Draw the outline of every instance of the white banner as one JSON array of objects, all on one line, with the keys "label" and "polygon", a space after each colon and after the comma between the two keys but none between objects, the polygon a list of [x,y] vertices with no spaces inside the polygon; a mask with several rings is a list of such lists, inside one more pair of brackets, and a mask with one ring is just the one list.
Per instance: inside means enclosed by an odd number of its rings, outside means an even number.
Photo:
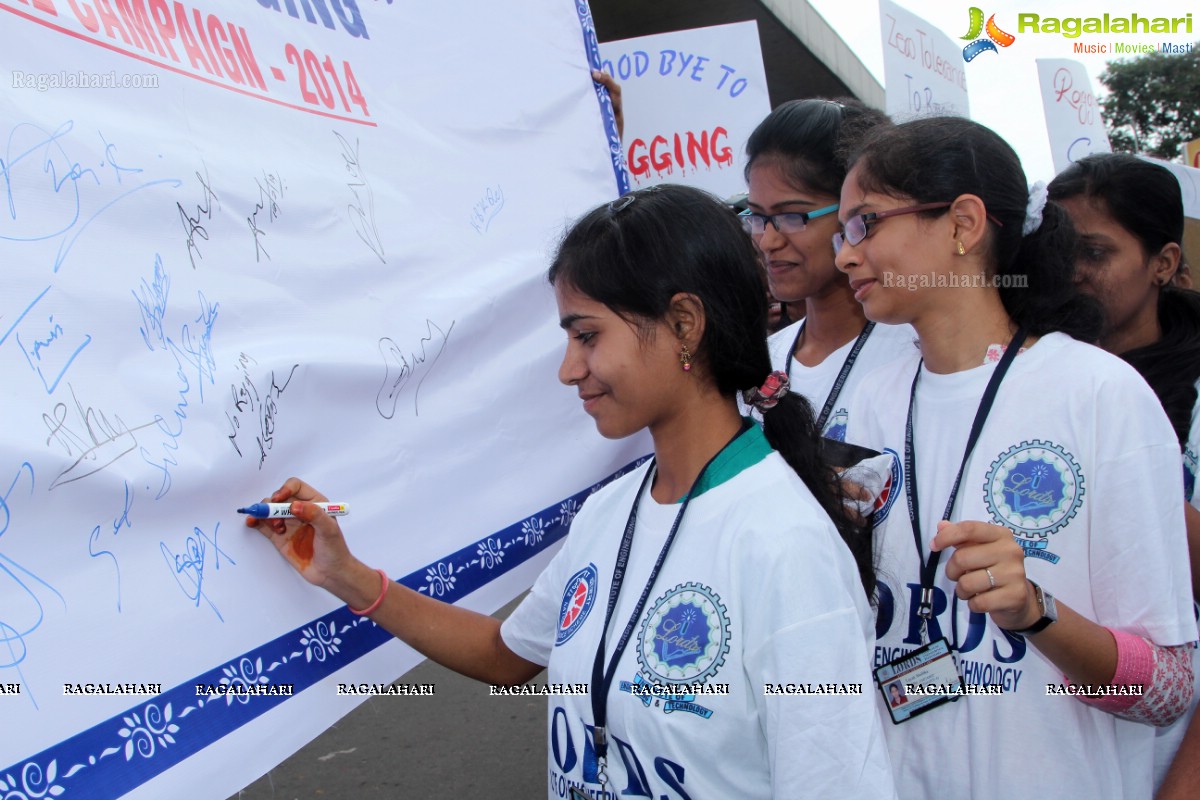
[{"label": "white banner", "polygon": [[948,114],[969,117],[969,107],[965,66],[961,45],[957,45],[945,34],[922,18],[915,15],[890,0],[879,0],[883,57],[885,94],[885,111],[898,122],[919,116]]},{"label": "white banner", "polygon": [[1037,59],[1038,77],[1055,172],[1060,172],[1075,161],[1095,153],[1109,153],[1111,149],[1098,104],[1085,68],[1079,62],[1067,59]]},{"label": "white banner", "polygon": [[760,121],[771,111],[756,23],[751,21],[700,29],[681,31],[600,44],[603,69],[621,82],[625,121],[624,148],[631,184],[635,188],[662,183],[680,183],[707,190],[722,198],[744,191],[745,141]]},{"label": "white banner", "polygon": [[[0,795],[18,797],[226,798],[298,748],[362,699],[337,695],[337,682],[391,680],[418,661],[417,655],[300,578],[236,512],[298,474],[352,509],[341,523],[357,555],[413,589],[490,612],[530,584],[591,487],[649,450],[646,440],[606,443],[555,374],[565,345],[545,273],[551,249],[571,218],[619,193],[620,151],[589,74],[600,58],[587,8],[567,0],[530,0],[520,10],[480,0],[441,4],[203,0],[0,0],[0,376],[0,720]],[[396,724],[404,724],[404,698],[396,698]]]}]

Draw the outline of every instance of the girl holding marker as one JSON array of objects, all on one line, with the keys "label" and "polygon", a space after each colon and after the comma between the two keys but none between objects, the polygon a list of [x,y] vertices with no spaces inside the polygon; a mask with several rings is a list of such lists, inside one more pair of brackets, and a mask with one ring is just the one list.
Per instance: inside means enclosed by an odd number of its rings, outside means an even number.
[{"label": "girl holding marker", "polygon": [[793,389],[808,399],[817,413],[823,435],[841,441],[845,439],[848,402],[862,377],[875,367],[914,352],[915,334],[910,326],[879,326],[867,320],[846,279],[836,268],[830,238],[837,229],[838,194],[846,174],[847,151],[852,142],[874,127],[891,124],[885,114],[853,100],[806,99],[787,102],[774,110],[760,123],[747,141],[748,209],[739,216],[762,253],[772,295],[783,302],[804,307],[803,319],[771,336],[769,343],[773,368],[787,372]]},{"label": "girl holding marker", "polygon": [[[1098,299],[1104,307],[1107,324],[1099,344],[1134,366],[1151,386],[1171,422],[1183,456],[1185,516],[1187,520],[1194,597],[1200,597],[1200,495],[1195,488],[1200,439],[1200,294],[1173,286],[1181,263],[1184,216],[1180,184],[1170,170],[1127,154],[1101,154],[1078,160],[1049,184],[1050,197],[1066,209],[1081,237],[1077,266],[1082,278],[1081,288]],[[1188,713],[1171,726],[1159,729],[1155,747],[1157,786],[1178,750],[1179,754],[1159,797],[1188,797],[1200,783],[1200,721],[1192,721],[1199,693],[1195,691]],[[1197,661],[1193,650],[1193,677],[1200,679]],[[1188,744],[1180,748],[1186,730]]]},{"label": "girl holding marker", "polygon": [[[564,545],[508,621],[499,621],[404,589],[353,557],[335,520],[313,509],[321,494],[293,478],[269,499],[293,502],[297,520],[250,520],[311,583],[322,586],[435,661],[492,684],[518,684],[546,669],[548,683],[589,683],[590,695],[554,697],[548,710],[550,786],[582,788],[582,797],[637,796],[887,798],[895,795],[866,663],[873,631],[868,599],[873,586],[869,547],[845,521],[835,475],[818,457],[818,437],[809,408],[771,368],[764,338],[766,306],[753,245],[723,205],[696,189],[662,186],[635,192],[585,215],[565,236],[549,272],[568,345],[558,378],[576,391],[603,436],[617,439],[648,428],[654,442],[654,459],[587,498]],[[763,413],[763,428],[739,416],[735,395],[742,394]]]},{"label": "girl holding marker", "polygon": [[[890,681],[898,672],[937,675],[954,690],[909,697],[903,723],[884,725],[902,797],[1006,798],[1022,797],[1150,798],[1154,726],[1171,723],[1185,708],[1192,689],[1189,644],[1198,637],[1192,613],[1183,513],[1178,497],[1178,442],[1154,394],[1127,363],[1086,343],[1100,331],[1098,304],[1075,290],[1075,233],[1060,206],[1046,202],[1044,188],[1029,189],[1013,149],[990,130],[962,118],[926,118],[870,134],[855,159],[841,193],[837,262],[872,321],[913,324],[920,338],[920,353],[874,372],[853,400],[848,437],[876,449],[890,448],[904,455],[902,499],[876,519],[879,566],[876,675]],[[889,284],[888,275],[919,283],[915,292]],[[1000,695],[968,695],[974,686],[999,687]]]}]

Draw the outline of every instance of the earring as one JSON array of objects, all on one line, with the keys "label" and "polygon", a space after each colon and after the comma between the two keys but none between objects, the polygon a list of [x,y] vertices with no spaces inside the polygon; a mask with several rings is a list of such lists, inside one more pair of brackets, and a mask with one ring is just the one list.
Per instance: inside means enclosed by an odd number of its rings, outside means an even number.
[{"label": "earring", "polygon": [[689,349],[686,344],[683,344],[679,359],[683,371],[689,372],[691,368],[691,354]]},{"label": "earring", "polygon": [[957,243],[957,251],[958,255],[962,256],[966,256],[966,249],[960,239]]}]

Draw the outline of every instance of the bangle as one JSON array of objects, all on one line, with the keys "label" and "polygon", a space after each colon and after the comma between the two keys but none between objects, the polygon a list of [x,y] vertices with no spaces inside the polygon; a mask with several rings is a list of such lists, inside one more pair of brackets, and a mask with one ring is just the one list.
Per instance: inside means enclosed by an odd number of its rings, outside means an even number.
[{"label": "bangle", "polygon": [[347,605],[347,607],[354,615],[365,616],[371,614],[380,607],[387,593],[390,582],[386,573],[383,569],[378,569],[377,571],[381,579],[381,589],[379,594],[375,601],[366,608],[361,610],[355,609]]}]

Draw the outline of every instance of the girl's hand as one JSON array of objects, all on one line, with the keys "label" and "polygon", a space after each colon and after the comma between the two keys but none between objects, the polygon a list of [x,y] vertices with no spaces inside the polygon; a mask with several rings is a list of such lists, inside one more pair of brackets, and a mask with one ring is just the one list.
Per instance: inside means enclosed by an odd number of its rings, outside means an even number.
[{"label": "girl's hand", "polygon": [[1024,571],[1024,551],[1015,541],[1011,530],[997,525],[976,521],[948,522],[938,522],[938,531],[930,547],[934,552],[953,547],[955,551],[946,564],[946,577],[956,582],[956,595],[967,602],[971,611],[989,614],[999,627],[1008,630],[1020,630],[1032,626],[1042,615],[1032,586]]},{"label": "girl's hand", "polygon": [[294,519],[268,519],[246,518],[246,526],[257,528],[276,548],[285,559],[310,583],[332,590],[335,581],[349,574],[359,564],[349,550],[337,521],[315,506],[312,502],[326,502],[328,498],[298,478],[289,478],[284,485],[263,502],[277,503],[291,502]]}]

